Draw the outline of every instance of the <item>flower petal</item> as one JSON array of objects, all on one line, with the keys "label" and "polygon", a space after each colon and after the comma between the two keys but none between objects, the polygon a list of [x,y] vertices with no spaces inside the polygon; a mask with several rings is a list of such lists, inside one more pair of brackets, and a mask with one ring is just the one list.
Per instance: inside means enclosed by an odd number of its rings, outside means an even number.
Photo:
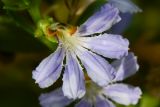
[{"label": "flower petal", "polygon": [[106,34],[105,32],[105,34],[93,37],[81,37],[82,42],[83,40],[82,46],[87,48],[91,50],[92,51],[104,56],[104,57],[111,58],[116,58],[118,59],[128,54],[128,49],[129,43],[127,39],[122,38],[122,36],[118,35]]},{"label": "flower petal", "polygon": [[75,51],[78,53],[76,53],[80,59],[82,63],[86,69],[87,72],[90,78],[99,85],[102,86],[104,86],[108,84],[114,77],[115,70],[106,60],[99,56],[91,52],[86,49],[85,50],[82,46],[80,50],[79,48],[79,51]]},{"label": "flower petal", "polygon": [[114,61],[112,64],[112,66],[116,68],[117,69],[117,73],[115,78],[114,81],[120,81],[134,74],[138,71],[139,67],[138,63],[137,62],[137,57],[135,57],[133,53],[129,53],[128,56],[125,57],[119,60]]},{"label": "flower petal", "polygon": [[139,99],[140,98],[142,93],[139,87],[134,87],[129,85],[121,84],[112,84],[114,85],[110,85],[106,87],[105,86],[103,93],[104,91],[104,94],[116,102],[122,104],[126,105],[133,104],[137,104]]},{"label": "flower petal", "polygon": [[120,11],[124,13],[127,12],[134,13],[141,12],[143,11],[130,0],[109,0],[109,4],[110,3],[114,6],[118,8]]},{"label": "flower petal", "polygon": [[91,103],[84,99],[82,99],[79,103],[74,106],[77,107],[93,107],[93,105]]},{"label": "flower petal", "polygon": [[72,98],[74,99],[83,97],[85,93],[85,90],[84,77],[82,69],[75,55],[75,54],[68,52],[67,51],[66,58],[66,63],[67,61],[63,77],[63,87],[62,85],[63,89],[64,95],[68,97],[68,98]]},{"label": "flower petal", "polygon": [[42,61],[36,69],[34,70],[32,74],[33,74],[33,79],[37,80],[36,81],[36,83],[38,83],[41,88],[45,88],[48,87],[54,83],[59,77],[61,73],[63,62],[64,57],[65,53],[63,48],[59,47],[56,51]]},{"label": "flower petal", "polygon": [[97,97],[96,100],[95,107],[115,107],[115,106],[112,102],[108,100],[103,98]]},{"label": "flower petal", "polygon": [[109,29],[112,25],[120,21],[121,19],[118,14],[119,14],[119,13],[118,9],[114,7],[109,4],[105,4],[107,5],[102,6],[102,8],[92,16],[83,24],[79,27],[79,32],[81,35],[79,36],[84,36],[96,33],[100,33],[105,31]]},{"label": "flower petal", "polygon": [[58,89],[57,89],[49,93],[43,94],[41,94],[40,98],[39,96],[40,105],[43,107],[64,107],[68,105],[73,101],[64,96],[61,88],[60,88]]}]

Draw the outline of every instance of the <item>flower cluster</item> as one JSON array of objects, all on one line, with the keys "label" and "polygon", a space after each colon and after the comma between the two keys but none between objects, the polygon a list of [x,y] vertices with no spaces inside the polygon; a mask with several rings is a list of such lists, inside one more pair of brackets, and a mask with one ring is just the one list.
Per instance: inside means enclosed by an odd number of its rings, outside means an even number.
[{"label": "flower cluster", "polygon": [[[120,12],[137,12],[141,10],[136,6],[129,0],[109,0],[109,2],[101,7],[99,11],[94,14],[80,26],[65,25],[60,23],[54,23],[49,26],[47,26],[47,30],[49,30],[50,34],[49,36],[52,36],[56,38],[59,44],[55,52],[43,60],[39,65],[33,72],[33,79],[38,83],[41,88],[45,88],[51,86],[60,76],[63,70],[63,83],[62,88],[56,90],[51,93],[41,95],[40,100],[42,106],[45,107],[55,106],[56,107],[63,107],[69,104],[74,100],[78,98],[83,98],[75,107],[92,107],[93,105],[97,107],[114,107],[111,101],[107,100],[109,98],[121,104],[127,105],[132,104],[136,104],[141,94],[141,90],[137,87],[135,88],[131,86],[115,82],[121,81],[135,73],[139,69],[136,58],[133,53],[128,53],[129,45],[129,41],[121,36],[122,35],[103,33],[111,28],[114,24],[118,23],[121,19],[119,15]],[[112,63],[109,62],[105,59],[108,58],[114,60]],[[132,11],[127,9],[132,7]],[[65,64],[65,67],[62,66]]]},{"label": "flower cluster", "polygon": [[[126,105],[133,104],[137,104],[138,101],[142,93],[139,87],[133,87],[133,86],[121,83],[117,83],[115,82],[119,82],[132,75],[135,74],[139,67],[137,63],[137,59],[134,55],[133,53],[129,53],[128,56],[122,58],[111,63],[111,64],[115,69],[116,67],[116,74],[114,79],[112,79],[108,85],[102,87],[98,85],[91,81],[87,81],[86,84],[87,90],[86,88],[86,93],[78,104],[75,105],[75,107],[93,107],[91,106],[100,107],[115,107],[111,100],[116,102],[120,104]],[[54,107],[64,107],[68,105],[74,101],[64,96],[61,88],[50,93],[44,94],[41,95],[39,99],[40,100],[40,104],[44,107],[50,107],[51,105]]]}]

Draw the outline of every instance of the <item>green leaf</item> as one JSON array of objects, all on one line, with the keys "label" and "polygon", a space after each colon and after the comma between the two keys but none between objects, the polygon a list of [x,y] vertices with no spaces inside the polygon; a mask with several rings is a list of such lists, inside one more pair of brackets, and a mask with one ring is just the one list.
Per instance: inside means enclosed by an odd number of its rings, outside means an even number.
[{"label": "green leaf", "polygon": [[119,104],[116,104],[116,107],[139,107],[137,103],[137,105],[131,105],[127,106]]},{"label": "green leaf", "polygon": [[28,11],[32,18],[35,23],[39,21],[41,17],[40,12],[40,6],[41,0],[2,0],[3,4],[4,2],[4,7],[3,8],[7,10],[14,11],[19,11],[28,10]]},{"label": "green leaf", "polygon": [[4,9],[16,11],[19,11],[27,9],[29,7],[30,1],[28,0],[2,0],[2,2],[3,2],[5,6],[4,5]]},{"label": "green leaf", "polygon": [[152,96],[145,94],[144,95],[141,101],[140,107],[160,107],[158,105],[160,104],[159,100],[155,98]]}]

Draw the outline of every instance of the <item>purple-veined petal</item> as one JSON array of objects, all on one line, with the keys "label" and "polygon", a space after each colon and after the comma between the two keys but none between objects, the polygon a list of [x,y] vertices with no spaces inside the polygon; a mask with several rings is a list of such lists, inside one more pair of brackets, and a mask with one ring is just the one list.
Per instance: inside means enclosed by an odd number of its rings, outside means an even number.
[{"label": "purple-veined petal", "polygon": [[61,88],[60,88],[58,89],[57,89],[49,93],[43,94],[41,94],[40,98],[39,96],[40,105],[43,107],[64,107],[68,105],[73,101],[64,96]]},{"label": "purple-veined petal", "polygon": [[117,69],[117,73],[115,78],[114,81],[120,81],[134,74],[138,71],[139,67],[138,63],[137,62],[137,57],[135,57],[133,53],[129,53],[128,56],[122,58],[122,59],[114,61],[112,64],[113,67]]},{"label": "purple-veined petal", "polygon": [[84,99],[83,98],[80,102],[75,105],[75,107],[93,107],[92,103]]},{"label": "purple-veined petal", "polygon": [[99,85],[102,86],[104,86],[108,84],[114,77],[115,69],[103,58],[91,52],[86,49],[85,49],[82,47],[80,47],[79,50],[76,51],[76,53],[80,59],[82,63],[86,69],[87,72],[90,78]]},{"label": "purple-veined petal", "polygon": [[118,8],[120,11],[124,13],[127,12],[134,13],[141,12],[143,11],[130,0],[109,0],[109,4],[110,3],[114,6]]},{"label": "purple-veined petal", "polygon": [[83,24],[79,27],[78,32],[79,34],[80,32],[80,36],[84,36],[96,33],[100,33],[105,31],[109,29],[112,25],[120,21],[121,19],[118,14],[119,14],[119,10],[118,9],[114,7],[109,4],[105,4],[107,5],[102,6],[100,10],[94,14]]},{"label": "purple-veined petal", "polygon": [[95,107],[115,107],[115,106],[112,102],[107,99],[102,98],[104,97],[100,98],[102,97],[97,97],[96,100]]},{"label": "purple-veined petal", "polygon": [[68,97],[68,98],[72,98],[74,99],[83,97],[85,93],[84,75],[81,67],[74,53],[67,52],[66,57],[66,64],[64,73],[63,78],[63,87],[62,85],[64,95]]},{"label": "purple-veined petal", "polygon": [[128,105],[133,104],[137,104],[139,99],[140,99],[142,93],[139,87],[134,87],[129,85],[121,84],[112,84],[114,85],[110,85],[106,87],[105,86],[103,93],[110,98],[116,102],[121,104]]},{"label": "purple-veined petal", "polygon": [[59,77],[61,73],[63,62],[64,57],[65,53],[64,49],[60,47],[58,47],[58,49],[53,53],[49,56],[43,60],[42,61],[39,65],[33,72],[32,74],[34,75],[31,77],[34,77],[32,78],[36,80],[36,84],[37,82],[41,88],[45,88],[48,87],[54,83]]},{"label": "purple-veined petal", "polygon": [[80,37],[82,38],[81,40],[83,41],[82,46],[91,50],[92,51],[101,55],[108,58],[116,58],[118,59],[128,54],[128,49],[129,43],[127,39],[122,38],[122,36],[118,35],[106,34],[105,32],[105,34],[93,37]]}]

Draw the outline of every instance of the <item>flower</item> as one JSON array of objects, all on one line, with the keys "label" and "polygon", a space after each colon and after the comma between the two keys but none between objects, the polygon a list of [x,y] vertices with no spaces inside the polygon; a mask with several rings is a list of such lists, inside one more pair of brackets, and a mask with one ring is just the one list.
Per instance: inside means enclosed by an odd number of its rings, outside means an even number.
[{"label": "flower", "polygon": [[122,59],[114,61],[112,64],[112,66],[117,70],[115,78],[108,85],[103,87],[99,87],[99,86],[92,82],[88,83],[89,84],[88,91],[89,91],[87,95],[87,92],[86,94],[83,98],[76,106],[77,107],[82,107],[85,105],[91,105],[87,107],[92,107],[93,104],[96,107],[115,107],[113,103],[110,100],[114,101],[120,104],[127,105],[133,104],[137,104],[139,99],[140,98],[142,93],[139,87],[133,87],[133,86],[121,83],[117,83],[115,82],[121,81],[130,76],[134,74],[138,71],[139,67],[139,66],[137,63],[137,58],[135,57],[133,53],[129,53],[128,56],[122,58]]},{"label": "flower", "polygon": [[110,4],[111,4],[116,7],[123,13],[129,12],[132,13],[142,12],[143,11],[130,0],[108,0]]},{"label": "flower", "polygon": [[79,61],[81,61],[82,65],[83,65],[87,72],[89,77],[96,83],[101,86],[105,86],[114,78],[114,74],[115,70],[103,57],[112,58],[116,58],[118,59],[128,54],[128,47],[129,43],[127,39],[123,39],[120,35],[116,35],[104,33],[105,34],[99,34],[99,36],[94,36],[90,37],[90,35],[101,33],[107,30],[114,24],[120,21],[119,12],[117,8],[111,6],[111,5],[107,4],[107,5],[102,6],[102,8],[92,16],[83,24],[79,27],[76,28],[71,26],[66,27],[60,24],[54,24],[49,27],[51,33],[53,33],[59,41],[59,45],[56,51],[42,61],[39,65],[33,72],[33,77],[41,88],[46,88],[53,84],[60,76],[63,66],[64,59],[66,56],[66,63],[64,72],[63,77],[63,84],[62,88],[64,95],[70,98],[74,99],[83,97],[85,93],[85,87],[84,76],[82,68]]},{"label": "flower", "polygon": [[[74,106],[77,107],[115,107],[115,106],[111,101],[111,100],[124,105],[137,104],[139,99],[140,99],[142,93],[139,87],[135,87],[121,83],[116,83],[117,81],[121,81],[130,76],[136,73],[139,68],[138,64],[137,63],[137,59],[134,55],[133,53],[129,53],[129,55],[119,60],[114,61],[112,64],[116,69],[117,70],[116,75],[116,77],[106,86],[101,87],[91,81],[86,82],[86,87],[87,90],[85,96]],[[58,95],[57,90],[47,94],[43,94],[39,97],[40,103],[42,106],[43,107],[48,107],[53,106],[57,103],[61,103],[61,106],[56,106],[59,107],[64,107],[74,101],[67,98],[68,97],[63,96],[61,89],[57,89],[59,90],[59,94]]]}]

